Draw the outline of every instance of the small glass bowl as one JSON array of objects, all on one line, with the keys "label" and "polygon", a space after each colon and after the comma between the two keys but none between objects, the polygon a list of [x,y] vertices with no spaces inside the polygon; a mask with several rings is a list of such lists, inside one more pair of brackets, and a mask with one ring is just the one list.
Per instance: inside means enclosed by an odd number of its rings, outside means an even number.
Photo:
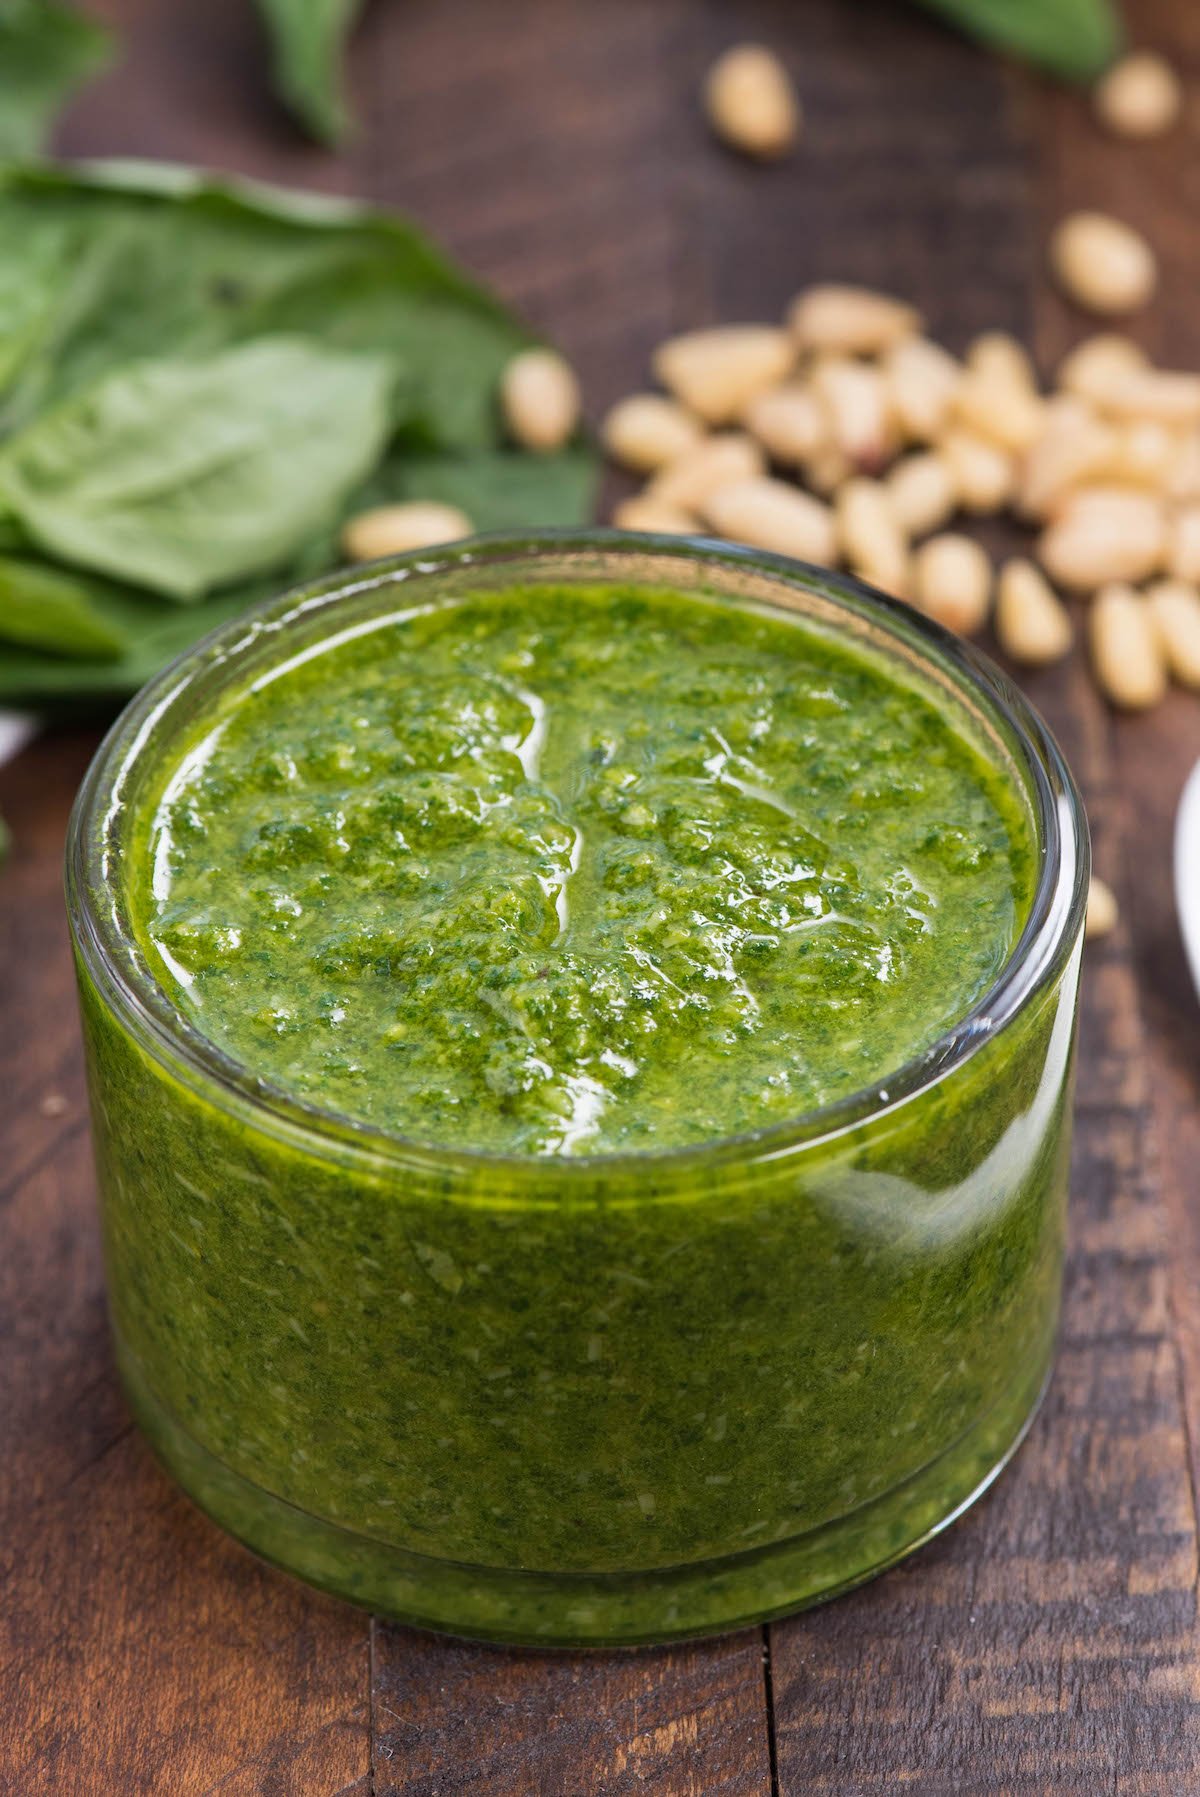
[{"label": "small glass bowl", "polygon": [[[719,1632],[800,1608],[868,1579],[947,1525],[990,1483],[1021,1441],[1049,1374],[1059,1305],[1078,963],[1090,855],[1079,793],[1042,722],[992,663],[913,612],[845,577],[710,541],[595,532],[484,540],[395,558],[284,596],[215,633],[148,684],[114,725],[87,775],[73,815],[67,863],[117,1355],[133,1410],[171,1472],[206,1511],[261,1555],[318,1585],[406,1622],[473,1637],[547,1645],[635,1644]],[[939,694],[1021,794],[1040,848],[1037,890],[1024,934],[990,992],[929,1050],[848,1099],[787,1124],[694,1148],[609,1156],[540,1159],[423,1147],[294,1099],[228,1058],[176,1009],[139,952],[124,899],[136,804],[216,694],[378,609],[402,585],[405,604],[541,581],[626,582],[701,593],[733,606],[782,607],[859,638]]]}]

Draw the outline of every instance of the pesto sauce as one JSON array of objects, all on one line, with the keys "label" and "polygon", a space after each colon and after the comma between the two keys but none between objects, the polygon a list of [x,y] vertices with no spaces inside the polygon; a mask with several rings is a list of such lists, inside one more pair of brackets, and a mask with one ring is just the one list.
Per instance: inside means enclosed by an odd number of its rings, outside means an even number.
[{"label": "pesto sauce", "polygon": [[[932,698],[841,638],[779,617],[639,589],[536,586],[466,599],[313,647],[305,628],[263,639],[191,725],[126,736],[125,765],[93,801],[108,824],[117,783],[122,893],[101,858],[74,915],[113,1325],[126,1386],[143,1426],[189,1492],[241,1538],[302,1576],[402,1619],[496,1639],[591,1644],[703,1634],[809,1603],[886,1565],[957,1513],[1013,1451],[1050,1365],[1060,1286],[1077,953],[1007,1021],[908,1098],[816,1140],[625,1160],[596,1150],[695,1144],[788,1116],[882,1076],[964,1014],[1008,956],[1029,906],[1036,846],[1014,773],[983,756]],[[450,1148],[377,1147],[251,1101],[144,1028],[79,922],[117,911],[182,1014],[255,1072],[294,1094]],[[454,1147],[516,1149],[512,1157],[455,1154]]]},{"label": "pesto sauce", "polygon": [[882,659],[799,622],[657,591],[579,586],[512,589],[403,614],[282,665],[201,720],[141,819],[147,876],[130,894],[135,926],[172,1001],[228,1055],[295,1096],[418,1141],[519,1154],[602,1153],[697,1144],[786,1120],[846,1096],[901,1066],[961,1018],[994,981],[1025,923],[1035,871],[1031,824],[1010,775],[991,764],[926,690],[902,681]]}]

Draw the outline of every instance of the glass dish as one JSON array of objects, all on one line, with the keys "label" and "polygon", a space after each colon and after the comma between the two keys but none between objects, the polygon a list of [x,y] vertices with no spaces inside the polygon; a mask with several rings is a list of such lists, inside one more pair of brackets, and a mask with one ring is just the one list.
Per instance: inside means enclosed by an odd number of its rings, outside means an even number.
[{"label": "glass dish", "polygon": [[[1090,857],[1079,795],[1046,728],[996,667],[928,621],[848,578],[713,542],[587,532],[485,540],[399,557],[282,597],[208,638],[144,688],[109,733],[80,790],[67,849],[68,902],[79,973],[114,1339],[130,1403],[163,1461],[205,1511],[260,1554],[315,1584],[414,1625],[480,1638],[547,1645],[634,1644],[723,1631],[803,1607],[867,1579],[942,1529],[983,1491],[1019,1445],[1049,1375],[1059,1306],[1079,948]],[[987,996],[926,1052],[849,1099],[786,1124],[695,1148],[545,1160],[422,1147],[296,1100],[230,1060],[183,1017],[151,974],[130,928],[123,878],[135,801],[221,685],[245,680],[372,612],[402,585],[405,602],[545,579],[634,583],[702,592],[732,606],[783,607],[860,638],[940,694],[1023,796],[1039,845],[1038,887],[1023,937]]]}]

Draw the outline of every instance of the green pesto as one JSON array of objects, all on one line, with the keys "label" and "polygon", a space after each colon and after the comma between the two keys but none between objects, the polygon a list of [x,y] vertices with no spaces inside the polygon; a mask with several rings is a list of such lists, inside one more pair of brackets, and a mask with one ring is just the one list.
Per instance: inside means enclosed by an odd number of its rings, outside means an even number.
[{"label": "green pesto", "polygon": [[969,1011],[1007,960],[1028,911],[1035,861],[1025,803],[929,695],[899,681],[884,663],[789,619],[631,588],[528,588],[479,596],[390,623],[309,658],[249,695],[235,691],[195,728],[184,769],[141,822],[147,845],[132,903],[155,969],[185,1013],[232,1057],[296,1096],[416,1140],[517,1154],[598,1153],[696,1144],[783,1121],[848,1095],[905,1063]]},{"label": "green pesto", "polygon": [[[75,917],[113,1328],[130,1401],[160,1454],[199,1503],[267,1558],[375,1610],[465,1635],[548,1644],[652,1641],[717,1631],[805,1605],[867,1577],[946,1523],[1004,1464],[1036,1404],[1052,1355],[1061,1272],[1077,954],[979,1047],[901,1102],[816,1140],[772,1138],[771,1152],[717,1138],[788,1117],[888,1073],[965,1013],[1007,957],[1029,907],[1037,848],[1019,778],[888,666],[805,624],[674,595],[582,587],[483,594],[360,636],[287,668],[304,629],[252,653],[181,734],[170,718],[139,747],[121,821],[122,918],[182,1014],[277,1087],[444,1147],[366,1150],[351,1129],[297,1132],[278,1107],[255,1108],[143,1031],[78,922],[112,904],[98,856]],[[696,1146],[701,1152],[630,1157],[594,1150]]]}]

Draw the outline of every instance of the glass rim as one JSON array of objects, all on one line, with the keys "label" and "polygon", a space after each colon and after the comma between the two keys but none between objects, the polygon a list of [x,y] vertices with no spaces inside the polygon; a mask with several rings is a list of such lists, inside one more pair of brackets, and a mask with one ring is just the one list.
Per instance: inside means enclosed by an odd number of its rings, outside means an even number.
[{"label": "glass rim", "polygon": [[[369,1160],[373,1168],[433,1167],[477,1176],[489,1169],[525,1184],[642,1172],[664,1177],[732,1162],[743,1165],[808,1150],[904,1106],[963,1066],[1059,976],[1082,930],[1090,870],[1090,844],[1081,794],[1058,745],[1037,711],[990,657],[906,604],[845,573],[700,535],[679,536],[595,528],[488,533],[383,559],[288,589],[214,629],[173,659],[133,696],[110,727],[87,769],[72,810],[66,845],[65,879],[69,924],[81,963],[125,1027],[168,1073],[189,1083],[201,1098],[312,1155]],[[1021,754],[1032,800],[1038,855],[1037,881],[1024,928],[994,980],[963,1016],[917,1054],[836,1101],[781,1120],[697,1143],[572,1155],[499,1152],[459,1144],[427,1142],[298,1097],[225,1052],[175,1006],[146,963],[110,874],[110,857],[121,852],[124,783],[150,748],[154,727],[180,697],[269,630],[278,630],[329,605],[404,581],[530,563],[526,578],[536,582],[538,559],[597,553],[694,564],[701,570],[760,575],[793,594],[819,596],[882,627],[884,634],[916,648],[924,668],[942,667],[975,698]],[[757,602],[796,618],[798,609],[767,597]]]}]

